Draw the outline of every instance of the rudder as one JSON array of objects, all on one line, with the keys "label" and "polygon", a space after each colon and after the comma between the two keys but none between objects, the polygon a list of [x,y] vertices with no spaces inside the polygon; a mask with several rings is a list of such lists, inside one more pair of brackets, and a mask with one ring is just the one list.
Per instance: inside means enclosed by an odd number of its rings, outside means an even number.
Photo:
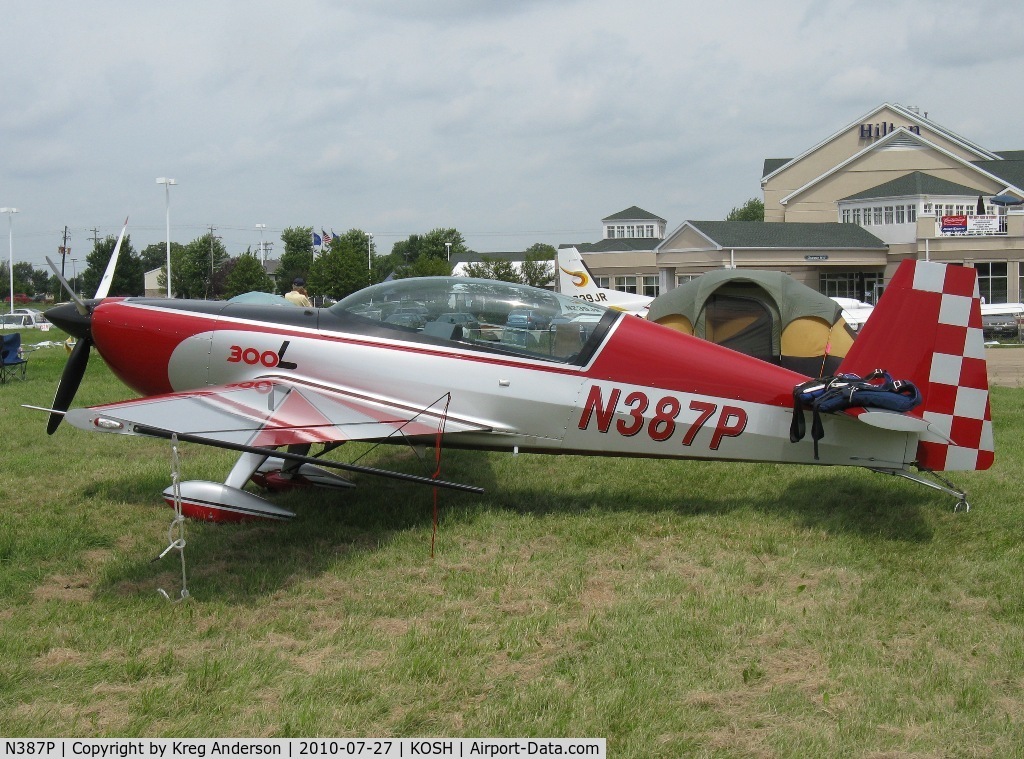
[{"label": "rudder", "polygon": [[917,462],[923,468],[940,471],[988,469],[994,461],[994,445],[977,276],[973,268],[906,259],[900,266],[838,371],[864,375],[879,367],[896,377],[913,382],[920,389],[923,402],[912,414],[921,416],[940,434],[923,433],[918,443]]}]

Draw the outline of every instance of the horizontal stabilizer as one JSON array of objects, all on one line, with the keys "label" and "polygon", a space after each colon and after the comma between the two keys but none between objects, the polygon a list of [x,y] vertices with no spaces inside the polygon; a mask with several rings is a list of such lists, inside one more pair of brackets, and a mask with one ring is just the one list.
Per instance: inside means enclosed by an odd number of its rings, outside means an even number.
[{"label": "horizontal stabilizer", "polygon": [[942,431],[924,419],[895,411],[856,409],[859,413],[851,413],[857,420],[872,426],[893,431],[919,433],[930,433],[944,438],[950,443]]}]

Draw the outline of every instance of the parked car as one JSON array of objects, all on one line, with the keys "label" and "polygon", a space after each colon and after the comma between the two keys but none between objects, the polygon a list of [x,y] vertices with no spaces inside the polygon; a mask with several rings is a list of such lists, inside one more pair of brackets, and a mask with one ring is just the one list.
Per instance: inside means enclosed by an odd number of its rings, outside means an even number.
[{"label": "parked car", "polygon": [[452,324],[460,324],[464,330],[480,330],[480,323],[472,313],[446,313],[440,315],[436,321]]},{"label": "parked car", "polygon": [[983,334],[986,339],[1005,338],[1018,338],[1017,318],[1024,318],[1024,304],[1018,303],[983,303],[981,306]]},{"label": "parked car", "polygon": [[42,312],[36,309],[20,308],[16,308],[11,312],[2,315],[2,327],[5,329],[27,329],[32,328],[48,330],[50,326],[50,323]]},{"label": "parked car", "polygon": [[424,316],[415,312],[399,312],[393,314],[386,319],[384,323],[388,324],[416,329],[421,329],[426,322]]},{"label": "parked car", "polygon": [[1016,338],[1018,335],[1018,328],[1015,316],[1007,314],[982,315],[983,333],[984,337],[988,339],[999,338]]},{"label": "parked car", "polygon": [[518,309],[510,312],[506,321],[506,327],[515,329],[532,330],[540,330],[547,329],[550,325],[551,320],[547,315],[537,310]]}]

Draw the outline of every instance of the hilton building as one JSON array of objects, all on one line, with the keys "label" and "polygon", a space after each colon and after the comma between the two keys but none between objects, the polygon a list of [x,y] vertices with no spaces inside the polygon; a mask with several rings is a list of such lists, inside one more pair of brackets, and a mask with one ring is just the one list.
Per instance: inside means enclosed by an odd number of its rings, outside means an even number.
[{"label": "hilton building", "polygon": [[765,209],[765,222],[686,221],[666,235],[663,219],[635,207],[602,220],[605,237],[598,243],[576,245],[603,286],[655,295],[714,268],[756,268],[782,271],[828,295],[874,300],[904,257],[953,263],[976,267],[982,294],[988,302],[1024,302],[1024,150],[991,151],[933,122],[913,108],[885,103],[793,158],[765,159],[761,183]]}]

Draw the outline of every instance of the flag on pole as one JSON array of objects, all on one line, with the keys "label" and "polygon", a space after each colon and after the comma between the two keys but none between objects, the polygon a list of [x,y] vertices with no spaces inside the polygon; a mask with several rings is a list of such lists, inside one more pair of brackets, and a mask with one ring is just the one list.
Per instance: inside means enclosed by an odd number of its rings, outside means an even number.
[{"label": "flag on pole", "polygon": [[322,247],[323,242],[321,236],[314,231],[312,234],[313,244],[314,248],[318,248]]}]

